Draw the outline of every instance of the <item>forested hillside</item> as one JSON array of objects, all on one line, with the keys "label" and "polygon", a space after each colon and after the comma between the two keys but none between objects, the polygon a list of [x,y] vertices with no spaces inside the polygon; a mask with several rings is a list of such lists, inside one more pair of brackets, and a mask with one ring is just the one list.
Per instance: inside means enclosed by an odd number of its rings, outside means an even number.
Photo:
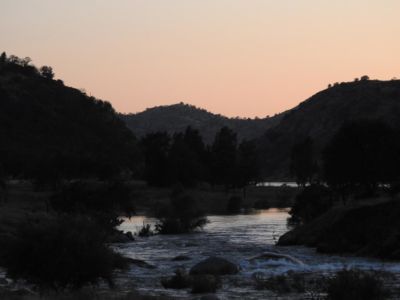
[{"label": "forested hillside", "polygon": [[293,146],[304,141],[308,136],[313,142],[316,157],[318,161],[322,149],[343,124],[347,122],[361,120],[380,120],[394,128],[400,128],[400,80],[383,81],[364,79],[352,82],[337,84],[316,94],[289,111],[283,116],[281,121],[275,127],[271,128],[258,140],[259,150],[262,155],[262,167],[264,176],[274,179],[290,178],[289,169],[291,153]]},{"label": "forested hillside", "polygon": [[136,140],[134,136],[126,127],[115,112],[110,103],[90,97],[79,90],[65,86],[61,80],[53,80],[54,74],[50,67],[43,67],[39,70],[31,64],[29,58],[21,59],[14,56],[7,57],[4,52],[0,59],[0,163],[1,171],[6,175],[19,178],[54,179],[60,176],[69,178],[91,176],[108,177],[124,170],[132,170],[136,168],[137,151]]},{"label": "forested hillside", "polygon": [[136,114],[120,115],[135,135],[140,136],[159,131],[165,131],[170,134],[178,132],[183,132],[189,126],[199,131],[206,143],[211,144],[215,135],[222,127],[228,127],[238,134],[238,140],[248,139],[247,140],[256,138],[263,134],[267,129],[277,124],[281,118],[282,114],[259,119],[231,118],[209,112],[191,105],[181,103],[172,105],[153,107]]}]

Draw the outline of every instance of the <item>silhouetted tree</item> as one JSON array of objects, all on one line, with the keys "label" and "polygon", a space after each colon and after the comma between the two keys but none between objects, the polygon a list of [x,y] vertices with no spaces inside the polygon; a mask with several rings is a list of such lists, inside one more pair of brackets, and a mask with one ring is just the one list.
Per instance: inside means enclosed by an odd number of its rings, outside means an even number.
[{"label": "silhouetted tree", "polygon": [[317,165],[316,161],[314,157],[313,140],[309,137],[304,140],[294,145],[291,152],[291,163],[290,167],[292,175],[294,175],[297,183],[303,186],[307,184],[312,182],[314,176],[317,170]]},{"label": "silhouetted tree", "polygon": [[306,187],[296,196],[295,201],[289,213],[291,216],[291,222],[298,223],[306,223],[314,219],[330,209],[332,207],[333,203],[330,191],[327,187],[321,185],[313,184]]},{"label": "silhouetted tree", "polygon": [[379,183],[388,183],[398,176],[397,169],[399,165],[398,150],[399,152],[398,137],[394,130],[384,123],[380,121],[368,120],[348,123],[342,126],[326,147],[323,153],[324,171],[327,183],[333,187],[340,190],[343,196],[349,191],[357,187],[362,187],[369,193],[373,193]]},{"label": "silhouetted tree", "polygon": [[225,186],[232,185],[234,180],[236,165],[237,136],[232,130],[224,126],[216,135],[213,143],[211,149],[212,160],[211,171],[212,169],[213,182],[217,184],[224,184]]},{"label": "silhouetted tree", "polygon": [[186,186],[193,186],[200,177],[199,173],[202,166],[198,161],[196,153],[191,149],[187,143],[185,143],[184,134],[180,133],[174,134],[172,144],[170,148],[169,155],[169,164],[170,178],[171,182],[177,183],[181,183]]},{"label": "silhouetted tree", "polygon": [[254,141],[248,141],[244,140],[244,141],[240,143],[237,152],[237,159],[235,177],[236,177],[235,182],[238,187],[244,187],[251,182],[255,182],[259,176],[259,167],[258,160],[257,149],[256,145]]},{"label": "silhouetted tree", "polygon": [[365,75],[360,77],[360,81],[366,81],[370,79],[368,75]]},{"label": "silhouetted tree", "polygon": [[55,74],[54,73],[52,67],[48,66],[42,66],[40,69],[40,74],[44,77],[48,79],[53,79]]},{"label": "silhouetted tree", "polygon": [[144,176],[146,180],[149,184],[162,186],[170,183],[169,172],[169,167],[168,158],[170,147],[170,139],[169,135],[165,132],[160,132],[148,134],[142,138],[141,143],[144,153],[145,163],[145,167]]},{"label": "silhouetted tree", "polygon": [[208,221],[204,213],[200,208],[196,200],[179,189],[172,192],[169,205],[164,207],[158,207],[158,211],[155,212],[159,222],[156,225],[156,232],[163,234],[175,234],[192,232],[203,227]]},{"label": "silhouetted tree", "polygon": [[5,63],[7,61],[7,57],[6,52],[2,52],[2,54],[0,56],[0,63]]}]

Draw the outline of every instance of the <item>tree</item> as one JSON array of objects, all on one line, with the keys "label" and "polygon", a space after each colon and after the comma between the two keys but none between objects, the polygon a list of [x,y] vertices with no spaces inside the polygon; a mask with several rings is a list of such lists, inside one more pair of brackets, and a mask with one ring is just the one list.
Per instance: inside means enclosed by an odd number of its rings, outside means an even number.
[{"label": "tree", "polygon": [[174,134],[172,143],[169,151],[168,160],[169,163],[168,166],[170,174],[170,181],[173,183],[181,183],[186,186],[193,186],[199,178],[199,170],[201,167],[198,161],[196,153],[185,143],[184,134],[180,133]]},{"label": "tree", "polygon": [[2,54],[0,56],[0,63],[5,63],[7,61],[7,57],[6,52],[2,52]]},{"label": "tree", "polygon": [[317,170],[317,165],[316,161],[314,157],[313,140],[309,137],[300,142],[294,145],[291,152],[291,163],[290,168],[291,172],[296,178],[296,182],[300,185],[304,186],[308,183],[311,183],[315,174]]},{"label": "tree", "polygon": [[373,193],[376,189],[379,183],[387,183],[392,181],[399,176],[397,169],[399,165],[398,153],[399,149],[398,138],[398,134],[384,122],[377,120],[364,120],[344,124],[334,136],[323,151],[324,176],[329,185],[341,191],[343,198],[347,192],[357,187],[361,187],[368,193]]},{"label": "tree", "polygon": [[156,215],[158,219],[158,223],[156,225],[156,232],[163,234],[172,234],[189,233],[194,231],[200,229],[208,223],[208,221],[203,211],[199,208],[198,201],[180,190],[174,190],[170,198],[170,202],[168,206],[158,208]]},{"label": "tree", "polygon": [[252,181],[256,181],[259,175],[259,168],[257,150],[256,145],[254,141],[247,141],[245,140],[240,143],[237,152],[236,178],[235,180],[237,187],[244,187]]},{"label": "tree", "polygon": [[54,73],[52,67],[48,66],[42,66],[40,69],[40,74],[44,77],[48,79],[53,79],[55,74]]},{"label": "tree", "polygon": [[165,132],[158,132],[156,133],[151,133],[142,138],[141,143],[144,153],[145,163],[144,178],[148,183],[153,185],[164,186],[170,183],[168,158],[170,147],[170,136]]},{"label": "tree", "polygon": [[360,77],[360,81],[368,81],[370,79],[368,75],[365,75]]},{"label": "tree", "polygon": [[216,135],[213,143],[211,149],[212,162],[211,169],[213,178],[213,182],[217,184],[224,184],[225,186],[232,185],[234,180],[234,176],[236,165],[237,135],[232,130],[227,127],[223,127]]}]

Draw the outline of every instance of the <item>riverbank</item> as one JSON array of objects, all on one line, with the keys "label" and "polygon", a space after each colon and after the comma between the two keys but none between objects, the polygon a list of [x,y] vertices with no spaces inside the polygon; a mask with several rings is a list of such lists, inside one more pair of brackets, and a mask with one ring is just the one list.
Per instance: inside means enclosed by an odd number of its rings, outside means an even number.
[{"label": "riverbank", "polygon": [[303,245],[316,248],[321,253],[349,254],[353,255],[374,257],[382,259],[400,260],[400,201],[395,199],[382,202],[343,206],[334,208],[307,224],[294,229],[283,235],[279,240],[278,245],[282,246],[297,245]]}]

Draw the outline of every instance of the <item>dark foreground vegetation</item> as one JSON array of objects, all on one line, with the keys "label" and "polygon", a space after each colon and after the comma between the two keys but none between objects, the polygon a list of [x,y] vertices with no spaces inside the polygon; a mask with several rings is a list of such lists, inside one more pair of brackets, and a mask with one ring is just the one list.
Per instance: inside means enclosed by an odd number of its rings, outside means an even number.
[{"label": "dark foreground vegetation", "polygon": [[316,247],[318,251],[329,253],[350,253],[358,255],[371,256],[388,259],[400,259],[400,225],[398,216],[400,212],[400,204],[397,185],[400,179],[400,165],[398,153],[400,153],[400,132],[382,121],[369,120],[344,124],[328,143],[323,151],[322,161],[318,162],[312,155],[312,144],[310,140],[293,148],[292,165],[299,182],[305,186],[302,192],[298,194],[291,210],[291,221],[300,225],[280,238],[278,245],[288,245],[303,244],[309,246]]},{"label": "dark foreground vegetation", "polygon": [[388,280],[393,280],[389,274],[376,271],[364,271],[353,269],[343,269],[330,276],[325,276],[319,277],[308,274],[300,273],[290,273],[286,275],[279,275],[270,277],[266,279],[260,279],[255,276],[256,288],[258,289],[274,291],[276,294],[281,295],[293,294],[304,295],[304,299],[343,300],[378,300],[391,299],[391,294],[384,282]]}]

